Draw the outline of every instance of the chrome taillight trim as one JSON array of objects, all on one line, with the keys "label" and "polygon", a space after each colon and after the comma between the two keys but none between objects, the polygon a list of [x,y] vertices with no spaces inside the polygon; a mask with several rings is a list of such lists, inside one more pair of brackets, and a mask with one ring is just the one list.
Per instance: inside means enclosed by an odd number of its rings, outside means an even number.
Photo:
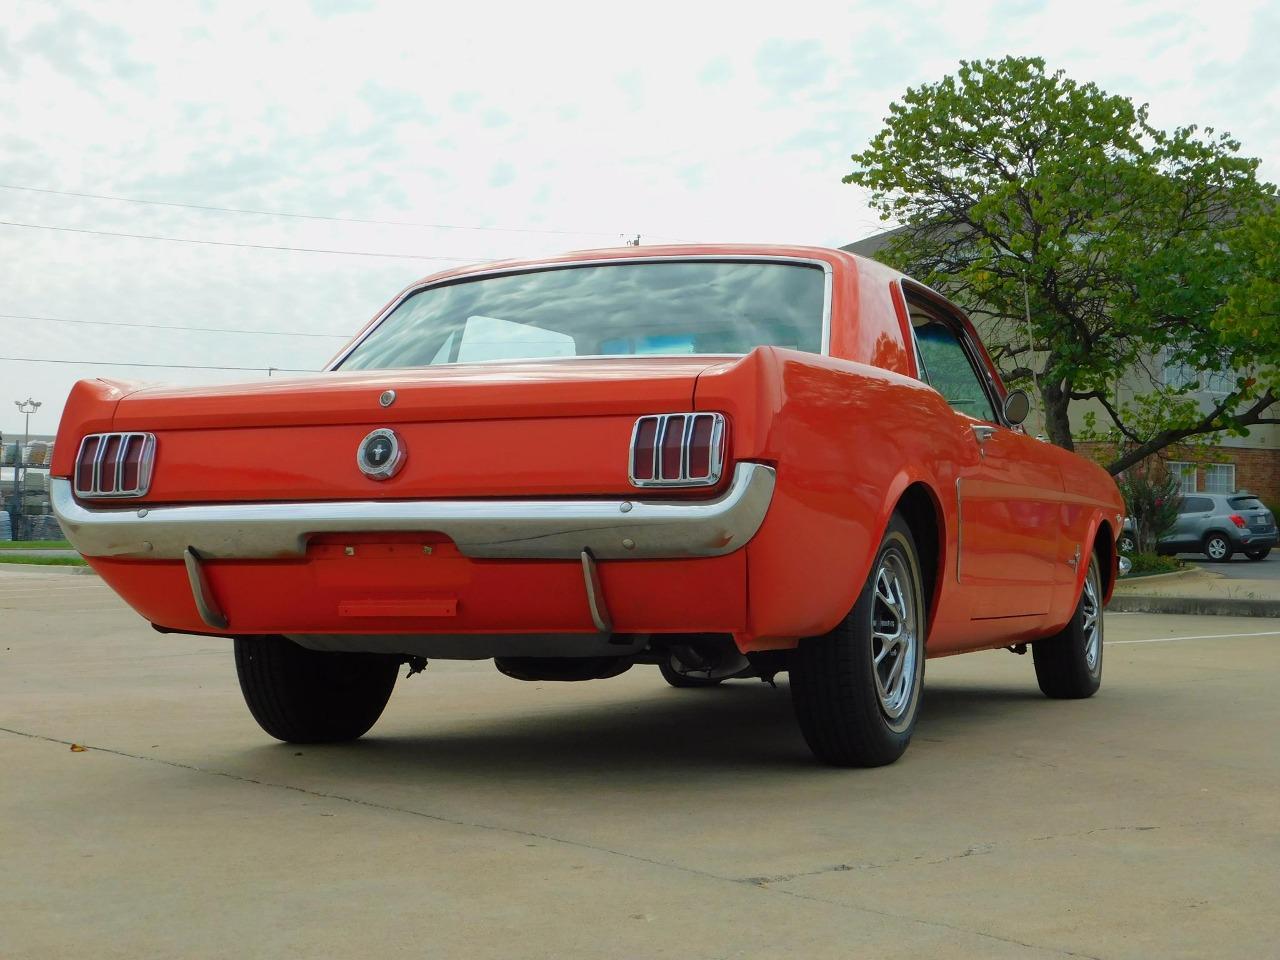
[{"label": "chrome taillight trim", "polygon": [[[628,452],[628,475],[631,485],[639,488],[660,487],[689,487],[714,486],[720,481],[723,469],[724,453],[725,418],[721,413],[683,412],[666,414],[641,416],[634,424]],[[690,477],[690,446],[696,422],[710,420],[712,428],[708,463],[709,472],[706,476]],[[674,478],[663,478],[662,451],[670,421],[683,418],[678,476]],[[650,479],[641,479],[636,476],[636,444],[642,424],[655,421],[656,427],[654,437]]]},{"label": "chrome taillight trim", "polygon": [[[153,471],[157,437],[151,433],[127,432],[88,434],[81,441],[73,468],[72,480],[75,496],[83,498],[127,498],[144,496],[148,492]],[[135,444],[140,444],[138,451],[138,472],[137,483],[129,488],[124,488],[124,472],[129,453]],[[84,459],[86,448],[90,441],[96,441],[89,487],[84,489],[80,484],[81,466]],[[104,466],[112,471],[113,489],[104,491],[102,480]],[[108,442],[114,438],[119,438],[112,462],[106,463],[105,458]]]}]

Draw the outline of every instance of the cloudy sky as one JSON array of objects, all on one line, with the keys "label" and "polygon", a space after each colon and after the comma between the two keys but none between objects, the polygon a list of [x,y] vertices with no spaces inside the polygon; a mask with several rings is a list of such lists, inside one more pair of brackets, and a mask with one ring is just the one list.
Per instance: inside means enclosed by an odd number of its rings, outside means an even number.
[{"label": "cloudy sky", "polygon": [[[315,369],[388,298],[412,279],[453,263],[615,244],[638,234],[643,243],[707,240],[847,243],[879,229],[860,192],[839,182],[900,91],[951,72],[959,59],[1036,53],[1074,77],[1150,103],[1156,125],[1205,124],[1234,132],[1271,181],[1280,178],[1280,77],[1274,69],[1280,10],[1273,1],[993,2],[712,3],[708,2],[455,4],[359,2],[50,3],[6,0],[0,32],[0,359],[0,430],[11,435],[22,423],[11,401],[31,395],[44,402],[31,431],[51,434],[70,384],[89,375],[197,383],[266,376],[266,368]],[[72,197],[14,187],[348,219],[308,219]],[[258,246],[226,246],[87,234],[78,229]]]}]

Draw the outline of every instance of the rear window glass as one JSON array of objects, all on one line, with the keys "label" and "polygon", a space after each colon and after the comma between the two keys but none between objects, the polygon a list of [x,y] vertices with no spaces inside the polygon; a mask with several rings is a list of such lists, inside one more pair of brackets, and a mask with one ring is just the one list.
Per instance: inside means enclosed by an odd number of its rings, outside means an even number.
[{"label": "rear window glass", "polygon": [[675,261],[607,264],[546,269],[463,280],[425,289],[406,298],[339,366],[344,369],[384,369],[472,362],[583,356],[646,356],[680,354],[746,354],[762,344],[820,353],[826,289],[824,270],[812,265],[761,261]]},{"label": "rear window glass", "polygon": [[1257,498],[1252,496],[1239,496],[1230,498],[1229,502],[1232,507],[1237,510],[1260,510],[1265,509],[1265,505]]}]

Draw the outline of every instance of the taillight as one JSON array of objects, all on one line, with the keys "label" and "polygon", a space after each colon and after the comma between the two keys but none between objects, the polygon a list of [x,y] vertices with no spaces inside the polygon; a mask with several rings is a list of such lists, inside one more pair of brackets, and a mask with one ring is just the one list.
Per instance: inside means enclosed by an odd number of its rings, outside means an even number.
[{"label": "taillight", "polygon": [[77,457],[74,475],[74,489],[77,496],[85,498],[124,497],[137,497],[145,495],[148,491],[155,458],[156,437],[149,433],[110,433],[87,435],[82,442]]},{"label": "taillight", "polygon": [[630,454],[630,481],[635,486],[710,486],[718,482],[722,473],[725,418],[719,413],[680,413],[645,416],[637,419],[633,432]]},{"label": "taillight", "polygon": [[1248,525],[1245,519],[1240,514],[1232,514],[1229,518],[1239,529],[1246,529]]}]

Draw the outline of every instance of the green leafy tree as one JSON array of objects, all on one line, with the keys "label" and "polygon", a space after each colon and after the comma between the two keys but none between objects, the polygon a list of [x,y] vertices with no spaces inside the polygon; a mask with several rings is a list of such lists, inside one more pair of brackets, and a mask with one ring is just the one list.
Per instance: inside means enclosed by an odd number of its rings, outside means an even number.
[{"label": "green leafy tree", "polygon": [[[1120,453],[1108,466],[1113,474],[1171,445],[1226,432],[1240,434],[1268,419],[1280,393],[1274,374],[1280,352],[1280,324],[1276,311],[1274,189],[1256,179],[1257,160],[1239,155],[1239,144],[1227,135],[1188,126],[1164,133],[1149,123],[1146,106],[1046,70],[1041,58],[1009,58],[962,63],[955,74],[905,92],[844,181],[866,188],[882,217],[902,224],[882,256],[888,262],[953,296],[996,333],[997,359],[1010,380],[1039,388],[1047,435],[1056,444],[1073,450],[1069,413],[1072,402],[1095,401],[1104,412],[1099,433],[1119,444]],[[1203,384],[1195,375],[1164,383],[1161,366],[1219,373],[1211,405],[1197,396]],[[1121,400],[1120,381],[1139,382],[1140,389]]]}]

